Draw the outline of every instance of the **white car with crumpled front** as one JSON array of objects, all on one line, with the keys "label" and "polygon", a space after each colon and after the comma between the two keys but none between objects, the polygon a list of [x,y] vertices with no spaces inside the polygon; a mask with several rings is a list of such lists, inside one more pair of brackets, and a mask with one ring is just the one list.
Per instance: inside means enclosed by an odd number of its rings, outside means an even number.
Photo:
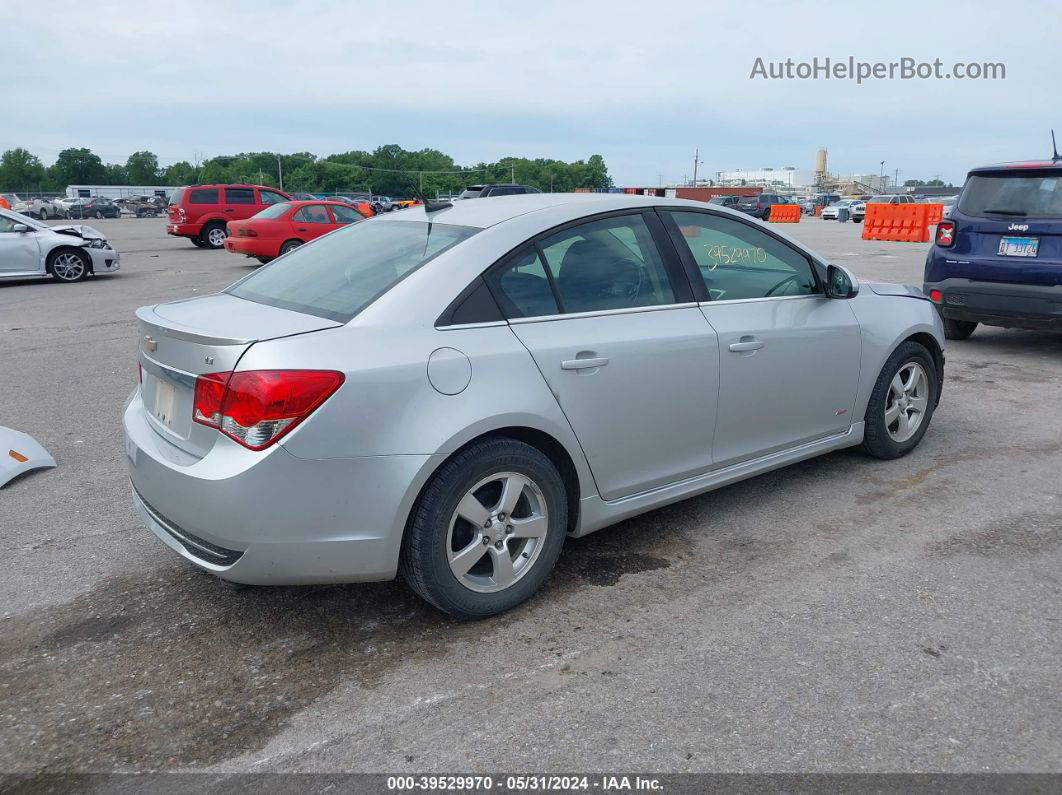
[{"label": "white car with crumpled front", "polygon": [[16,212],[0,209],[0,280],[51,276],[59,282],[77,282],[92,274],[108,273],[119,270],[120,255],[99,231],[86,225],[68,225],[50,226]]}]

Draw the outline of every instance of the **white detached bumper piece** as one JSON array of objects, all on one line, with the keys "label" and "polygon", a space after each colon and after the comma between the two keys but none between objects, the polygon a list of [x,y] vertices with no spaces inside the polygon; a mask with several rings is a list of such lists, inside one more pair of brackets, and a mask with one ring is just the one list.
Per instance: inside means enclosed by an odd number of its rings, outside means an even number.
[{"label": "white detached bumper piece", "polygon": [[27,434],[0,425],[0,488],[17,476],[36,469],[53,468],[57,466],[53,457],[35,440]]}]

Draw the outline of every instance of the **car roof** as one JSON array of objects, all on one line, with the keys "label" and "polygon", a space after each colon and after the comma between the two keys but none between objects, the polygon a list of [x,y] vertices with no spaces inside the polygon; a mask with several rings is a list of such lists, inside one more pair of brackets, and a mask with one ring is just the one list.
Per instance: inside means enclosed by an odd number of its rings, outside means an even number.
[{"label": "car roof", "polygon": [[1017,161],[992,164],[979,167],[970,170],[970,174],[985,172],[1004,171],[1027,169],[1057,169],[1062,170],[1062,160],[1055,161],[1045,160],[1033,160],[1029,161]]},{"label": "car roof", "polygon": [[[538,193],[493,197],[455,202],[451,207],[428,213],[422,205],[376,217],[379,221],[388,222],[418,220],[478,228],[487,228],[523,215],[557,209],[570,220],[598,213],[655,206],[670,206],[679,208],[706,209],[707,202],[682,199],[611,193]],[[734,212],[719,207],[720,212]],[[735,213],[735,217],[745,217]]]}]

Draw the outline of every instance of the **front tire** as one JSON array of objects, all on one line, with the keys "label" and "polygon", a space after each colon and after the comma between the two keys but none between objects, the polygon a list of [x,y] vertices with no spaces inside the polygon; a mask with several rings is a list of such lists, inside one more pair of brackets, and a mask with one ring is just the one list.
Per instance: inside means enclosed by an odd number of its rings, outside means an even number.
[{"label": "front tire", "polygon": [[979,324],[974,321],[966,321],[942,318],[944,331],[946,339],[951,340],[964,340],[971,336]]},{"label": "front tire", "polygon": [[885,460],[898,458],[907,454],[919,444],[928,429],[939,396],[939,377],[934,359],[928,350],[920,344],[909,341],[900,345],[883,366],[876,382],[866,411],[863,450],[870,455]]},{"label": "front tire", "polygon": [[227,232],[225,226],[219,223],[214,222],[206,225],[202,230],[200,238],[205,248],[216,249],[222,248],[227,237]]},{"label": "front tire", "polygon": [[52,253],[48,260],[48,270],[57,281],[65,283],[71,283],[83,280],[88,274],[90,267],[90,263],[86,254],[70,249],[61,249]]},{"label": "front tire", "polygon": [[49,216],[47,211],[45,208],[41,208],[38,214],[39,220],[43,221],[47,221]]},{"label": "front tire", "polygon": [[474,443],[446,462],[428,483],[415,506],[403,540],[400,566],[404,580],[418,595],[442,611],[463,619],[479,619],[507,611],[531,597],[547,579],[561,552],[567,529],[567,496],[564,483],[554,464],[539,450],[523,442],[503,437]]}]

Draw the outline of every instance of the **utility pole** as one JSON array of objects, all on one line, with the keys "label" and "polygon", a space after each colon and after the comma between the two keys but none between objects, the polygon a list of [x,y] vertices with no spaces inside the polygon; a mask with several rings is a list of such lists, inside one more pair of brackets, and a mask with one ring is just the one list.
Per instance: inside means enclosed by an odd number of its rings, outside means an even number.
[{"label": "utility pole", "polygon": [[511,183],[515,185],[515,169],[513,164],[511,164]]},{"label": "utility pole", "polygon": [[698,167],[701,162],[699,159],[699,147],[695,152],[692,187],[696,187],[697,183],[697,177]]},{"label": "utility pole", "polygon": [[279,186],[281,191],[285,190],[284,189],[281,157],[277,153],[278,172]]},{"label": "utility pole", "polygon": [[900,172],[900,170],[899,169],[895,169],[894,174],[894,188],[899,186],[898,176]]},{"label": "utility pole", "polygon": [[658,174],[658,187],[662,187],[662,174]]},{"label": "utility pole", "polygon": [[884,192],[883,179],[883,169],[885,160],[880,161],[879,178],[879,183],[878,188],[879,192]]}]

